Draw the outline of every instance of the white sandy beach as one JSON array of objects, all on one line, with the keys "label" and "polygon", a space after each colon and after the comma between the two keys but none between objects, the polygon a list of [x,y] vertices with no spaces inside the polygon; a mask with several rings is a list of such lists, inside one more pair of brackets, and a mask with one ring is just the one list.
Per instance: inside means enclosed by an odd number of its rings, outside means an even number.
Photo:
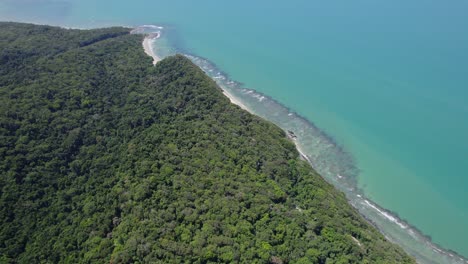
[{"label": "white sandy beach", "polygon": [[154,37],[148,36],[144,38],[143,45],[145,53],[152,57],[153,59],[153,65],[156,65],[157,62],[161,60],[155,53],[153,49],[154,39]]},{"label": "white sandy beach", "polygon": [[223,91],[223,94],[230,99],[231,103],[232,103],[253,114],[255,114],[252,111],[241,102],[237,99],[231,94],[226,90],[221,87]]}]

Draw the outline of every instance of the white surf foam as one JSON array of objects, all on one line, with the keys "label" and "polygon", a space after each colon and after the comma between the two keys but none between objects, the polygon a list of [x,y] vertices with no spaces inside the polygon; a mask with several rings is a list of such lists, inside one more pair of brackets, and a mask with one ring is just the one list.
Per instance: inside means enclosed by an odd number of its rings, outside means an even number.
[{"label": "white surf foam", "polygon": [[367,200],[364,200],[366,204],[378,212],[386,218],[392,222],[398,225],[399,226],[403,229],[407,229],[408,227],[408,226],[400,222],[400,221],[390,214],[380,209]]},{"label": "white surf foam", "polygon": [[142,27],[146,28],[161,29],[165,29],[161,26],[153,25],[143,25],[139,27]]}]

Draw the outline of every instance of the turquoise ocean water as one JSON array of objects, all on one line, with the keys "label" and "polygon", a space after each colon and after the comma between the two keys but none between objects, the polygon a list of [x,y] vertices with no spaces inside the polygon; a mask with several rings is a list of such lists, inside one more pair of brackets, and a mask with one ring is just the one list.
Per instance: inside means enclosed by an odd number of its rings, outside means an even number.
[{"label": "turquoise ocean water", "polygon": [[86,28],[116,25],[134,26],[152,24],[164,26],[162,38],[156,41],[155,47],[160,56],[180,52],[188,55],[222,86],[247,105],[251,111],[299,135],[296,144],[325,178],[346,193],[351,202],[390,239],[400,244],[423,263],[468,263],[460,257],[468,257],[468,173],[465,167],[468,162],[468,2],[464,0],[438,1],[331,0],[251,1],[241,0],[228,2],[211,0],[190,1],[148,0],[123,1],[59,0],[0,0],[0,19]]}]

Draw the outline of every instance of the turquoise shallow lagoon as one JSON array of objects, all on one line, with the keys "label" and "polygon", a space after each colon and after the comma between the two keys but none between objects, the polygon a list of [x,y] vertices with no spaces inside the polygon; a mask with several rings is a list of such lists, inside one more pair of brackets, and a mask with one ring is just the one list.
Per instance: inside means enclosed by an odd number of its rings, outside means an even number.
[{"label": "turquoise shallow lagoon", "polygon": [[194,1],[144,0],[128,1],[52,0],[2,0],[0,4],[0,20],[22,21],[84,28],[117,25],[157,24],[165,27],[162,38],[155,44],[161,56],[177,52],[194,55],[193,59],[254,112],[298,134],[298,144],[320,173],[346,193],[353,204],[391,239],[399,243],[424,263],[466,263],[453,253],[439,253],[416,229],[441,247],[468,257],[468,173],[465,167],[468,161],[468,9],[468,2],[463,0],[443,1],[366,0],[346,1],[335,0],[253,1],[242,0],[226,2],[211,0]]}]

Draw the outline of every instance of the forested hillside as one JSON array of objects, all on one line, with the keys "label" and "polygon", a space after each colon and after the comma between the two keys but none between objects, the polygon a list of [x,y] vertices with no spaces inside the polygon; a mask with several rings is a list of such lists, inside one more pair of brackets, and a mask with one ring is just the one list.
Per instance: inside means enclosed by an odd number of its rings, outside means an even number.
[{"label": "forested hillside", "polygon": [[117,28],[81,31],[14,23],[0,23],[0,263],[328,263],[414,263],[401,249],[390,243],[374,228],[367,224],[347,202],[344,196],[327,183],[305,162],[301,160],[294,146],[279,128],[232,105],[213,81],[183,56],[170,57],[152,67],[152,59],[145,54],[141,45],[142,36],[128,34],[129,29]]}]

